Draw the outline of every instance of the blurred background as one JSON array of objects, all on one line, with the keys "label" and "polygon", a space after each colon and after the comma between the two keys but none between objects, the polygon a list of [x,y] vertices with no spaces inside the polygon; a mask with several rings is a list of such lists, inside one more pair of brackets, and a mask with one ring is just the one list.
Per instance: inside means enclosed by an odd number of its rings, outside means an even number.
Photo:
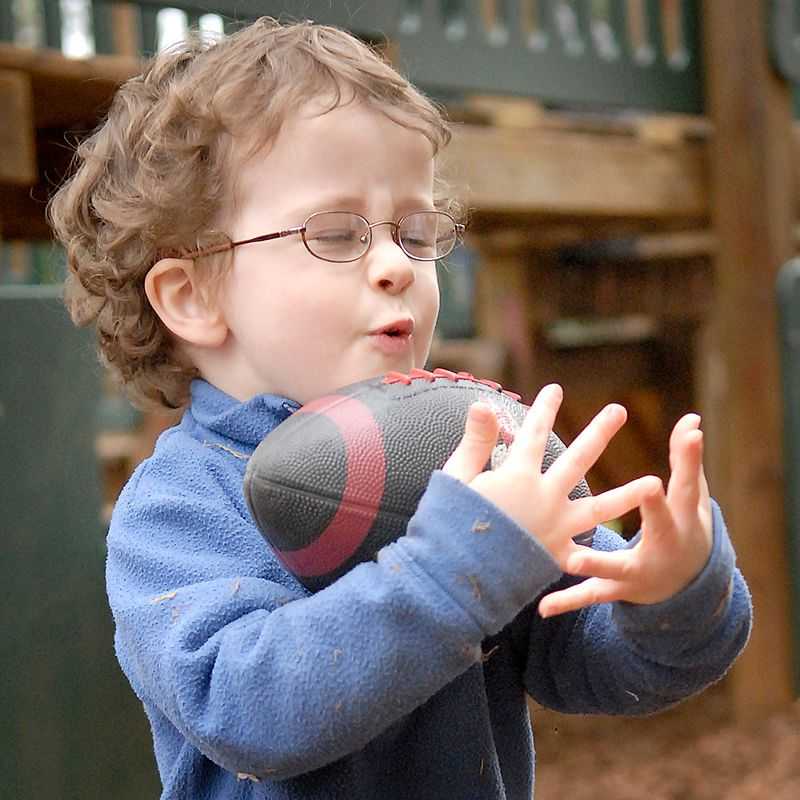
[{"label": "blurred background", "polygon": [[[498,380],[530,401],[540,385],[557,380],[566,390],[556,432],[569,441],[605,402],[622,402],[630,419],[589,479],[597,492],[649,471],[668,478],[667,443],[672,424],[689,409],[702,413],[711,493],[721,500],[755,604],[754,636],[734,669],[719,685],[673,711],[645,720],[570,718],[535,708],[538,800],[564,797],[789,799],[800,794],[800,268],[793,260],[800,240],[800,142],[796,86],[800,83],[800,3],[787,0],[339,0],[280,2],[265,0],[0,0],[0,531],[3,541],[0,796],[19,798],[155,798],[159,791],[145,716],[116,665],[103,582],[104,532],[118,491],[162,430],[176,419],[135,411],[98,368],[90,332],[73,330],[59,299],[65,259],[50,237],[44,214],[47,200],[68,171],[73,147],[101,121],[117,85],[141,71],[142,60],[199,27],[219,35],[261,15],[338,25],[371,43],[448,111],[456,132],[444,160],[445,174],[471,211],[467,240],[440,271],[443,306],[430,364]],[[637,517],[611,521],[626,537],[636,532]]]}]

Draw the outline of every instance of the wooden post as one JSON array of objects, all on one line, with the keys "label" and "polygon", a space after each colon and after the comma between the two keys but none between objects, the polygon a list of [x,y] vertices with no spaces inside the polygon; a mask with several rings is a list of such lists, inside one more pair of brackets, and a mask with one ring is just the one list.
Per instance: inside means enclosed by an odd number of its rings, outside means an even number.
[{"label": "wooden post", "polygon": [[774,73],[768,61],[766,21],[767,0],[736,4],[735,13],[724,1],[703,0],[708,111],[714,128],[711,149],[711,209],[718,246],[716,257],[716,296],[710,322],[711,349],[719,352],[714,385],[706,395],[717,400],[706,412],[716,416],[712,459],[717,473],[713,492],[722,499],[741,566],[754,595],[755,623],[751,642],[733,672],[731,682],[735,712],[739,719],[755,719],[792,702],[792,684],[789,586],[782,472],[782,431],[775,290],[775,277],[780,266],[792,253],[792,221],[794,214],[792,125],[789,87]]},{"label": "wooden post", "polygon": [[115,54],[126,56],[136,57],[140,55],[140,46],[138,24],[138,9],[131,3],[114,3],[111,8],[112,38]]},{"label": "wooden post", "polygon": [[0,183],[5,183],[25,186],[34,184],[38,177],[36,157],[36,130],[34,122],[31,83],[30,77],[21,71],[0,69],[0,106],[3,110],[4,122],[0,129]]}]

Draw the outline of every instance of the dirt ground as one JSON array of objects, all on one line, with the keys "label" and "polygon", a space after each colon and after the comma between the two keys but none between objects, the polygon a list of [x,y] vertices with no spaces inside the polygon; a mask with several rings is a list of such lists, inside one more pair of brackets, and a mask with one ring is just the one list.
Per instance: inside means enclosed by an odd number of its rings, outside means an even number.
[{"label": "dirt ground", "polygon": [[800,800],[800,703],[757,723],[734,724],[724,683],[672,710],[646,719],[570,717],[535,707],[533,716],[537,757],[535,800],[595,800],[599,798],[614,800]]}]

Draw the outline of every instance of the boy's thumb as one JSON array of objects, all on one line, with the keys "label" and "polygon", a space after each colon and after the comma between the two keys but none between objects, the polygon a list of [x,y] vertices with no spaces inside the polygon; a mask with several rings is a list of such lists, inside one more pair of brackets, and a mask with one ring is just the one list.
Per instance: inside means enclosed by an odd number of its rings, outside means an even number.
[{"label": "boy's thumb", "polygon": [[499,424],[492,408],[484,402],[476,402],[469,409],[466,421],[464,436],[441,470],[445,473],[465,483],[469,483],[483,471],[497,442]]}]

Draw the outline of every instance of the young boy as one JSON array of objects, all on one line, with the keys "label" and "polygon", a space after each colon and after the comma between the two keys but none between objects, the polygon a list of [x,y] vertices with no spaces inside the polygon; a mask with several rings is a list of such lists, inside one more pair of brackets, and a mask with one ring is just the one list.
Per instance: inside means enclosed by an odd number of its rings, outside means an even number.
[{"label": "young boy", "polygon": [[[51,219],[69,254],[68,303],[78,324],[96,323],[102,357],[140,401],[186,409],[180,424],[161,435],[152,457],[138,468],[118,500],[108,539],[107,579],[120,663],[150,718],[164,798],[531,798],[534,753],[525,694],[566,713],[646,714],[668,706],[719,679],[745,644],[750,626],[750,602],[719,511],[707,497],[698,416],[689,414],[677,423],[669,444],[673,473],[666,493],[652,475],[596,497],[571,502],[568,494],[626,419],[624,409],[613,404],[600,413],[545,475],[539,467],[562,397],[557,385],[542,389],[502,467],[481,472],[497,439],[497,421],[484,403],[472,407],[463,440],[441,473],[436,472],[405,535],[325,589],[312,595],[284,570],[253,523],[241,491],[246,460],[261,439],[302,404],[343,385],[392,370],[406,372],[425,363],[438,309],[436,263],[454,244],[458,227],[434,192],[436,155],[449,136],[436,108],[367,48],[344,32],[307,23],[283,26],[264,19],[211,47],[195,40],[155,58],[143,75],[122,86],[104,125],[78,149],[79,169],[51,203]],[[571,542],[577,533],[640,505],[644,531],[631,545],[600,527],[591,550]]]}]

